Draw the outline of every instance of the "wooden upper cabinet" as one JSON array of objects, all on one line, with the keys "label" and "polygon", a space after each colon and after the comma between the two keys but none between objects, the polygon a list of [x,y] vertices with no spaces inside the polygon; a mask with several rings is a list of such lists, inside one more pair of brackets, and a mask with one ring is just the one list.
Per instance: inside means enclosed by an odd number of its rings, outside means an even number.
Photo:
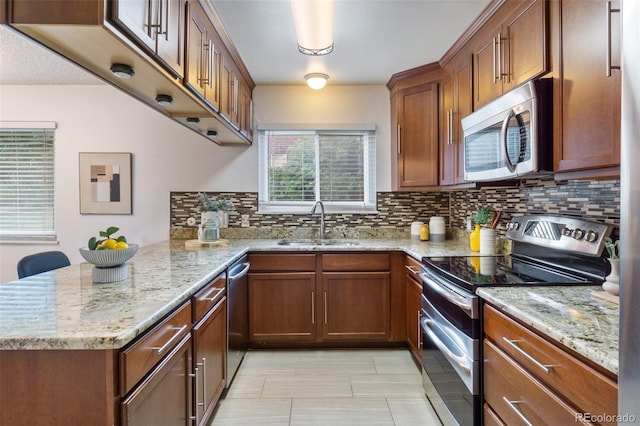
[{"label": "wooden upper cabinet", "polygon": [[199,2],[189,2],[188,6],[187,23],[186,73],[184,81],[186,85],[201,96],[214,110],[218,111],[220,106],[220,85],[222,54],[223,45]]},{"label": "wooden upper cabinet", "polygon": [[547,2],[543,0],[525,0],[527,1],[508,2],[498,11],[474,37],[473,63],[474,79],[474,107],[476,108],[519,85],[535,77],[547,73]]},{"label": "wooden upper cabinet", "polygon": [[237,71],[234,63],[230,56],[223,55],[221,67],[221,76],[220,80],[221,84],[221,102],[220,113],[222,117],[238,130],[240,129],[239,117],[240,87],[241,83],[239,74]]},{"label": "wooden upper cabinet", "polygon": [[439,188],[439,82],[442,76],[442,69],[438,63],[432,63],[393,75],[387,85],[391,92],[391,167],[392,189],[398,191],[419,191]]},{"label": "wooden upper cabinet", "polygon": [[150,50],[168,70],[178,78],[182,78],[184,74],[184,50],[185,0],[157,0],[141,1],[115,0],[113,4],[114,10],[114,21],[122,29],[131,35]]},{"label": "wooden upper cabinet", "polygon": [[462,51],[446,66],[446,73],[450,76],[441,83],[441,91],[440,158],[440,185],[448,187],[465,187],[474,186],[474,183],[464,181],[464,133],[462,127],[461,120],[473,111],[472,74],[472,66],[471,55],[466,51]]},{"label": "wooden upper cabinet", "polygon": [[620,160],[621,79],[619,67],[620,63],[619,37],[620,31],[620,1],[616,0],[610,2],[612,13],[608,10],[606,0],[588,1],[562,1],[559,5],[561,36],[560,62],[561,98],[556,100],[562,107],[560,137],[556,144],[555,163],[556,178],[562,179],[579,178],[618,177]]}]

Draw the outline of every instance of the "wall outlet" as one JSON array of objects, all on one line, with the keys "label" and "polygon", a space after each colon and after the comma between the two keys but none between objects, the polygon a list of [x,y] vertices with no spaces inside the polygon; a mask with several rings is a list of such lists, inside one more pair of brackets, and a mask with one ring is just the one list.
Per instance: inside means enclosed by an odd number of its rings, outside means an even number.
[{"label": "wall outlet", "polygon": [[250,227],[249,216],[248,214],[245,214],[241,215],[241,227]]}]

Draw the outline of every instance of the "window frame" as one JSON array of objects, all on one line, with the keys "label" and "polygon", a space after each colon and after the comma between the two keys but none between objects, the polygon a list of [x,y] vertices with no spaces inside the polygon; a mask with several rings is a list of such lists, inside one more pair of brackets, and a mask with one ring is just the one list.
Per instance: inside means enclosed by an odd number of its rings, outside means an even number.
[{"label": "window frame", "polygon": [[50,211],[52,215],[50,222],[51,228],[34,230],[14,229],[7,231],[0,228],[0,244],[18,244],[22,243],[31,244],[36,243],[45,244],[50,243],[57,244],[56,218],[55,214],[56,210],[55,175],[55,131],[58,127],[56,122],[6,121],[0,121],[0,132],[14,131],[19,131],[37,133],[37,132],[50,133],[46,137],[51,139],[50,150],[51,148],[50,160],[42,168],[43,177],[46,173],[45,168],[49,169],[50,179],[51,181],[48,186],[50,197],[47,198],[51,201],[47,204],[46,211]]},{"label": "window frame", "polygon": [[[366,126],[342,129],[337,125],[335,129],[327,126],[303,126],[299,128],[289,125],[260,127],[258,131],[259,157],[259,181],[258,214],[280,213],[287,214],[308,214],[313,206],[318,201],[323,201],[326,213],[377,213],[376,172],[376,135],[375,126]],[[269,132],[287,133],[294,134],[314,134],[314,141],[316,176],[315,175],[316,186],[314,190],[315,196],[314,201],[269,201],[269,170],[268,137]],[[364,137],[363,158],[363,181],[364,201],[353,202],[321,200],[319,186],[320,176],[318,172],[320,166],[317,160],[319,156],[319,139],[321,135],[344,135],[352,134]]]}]

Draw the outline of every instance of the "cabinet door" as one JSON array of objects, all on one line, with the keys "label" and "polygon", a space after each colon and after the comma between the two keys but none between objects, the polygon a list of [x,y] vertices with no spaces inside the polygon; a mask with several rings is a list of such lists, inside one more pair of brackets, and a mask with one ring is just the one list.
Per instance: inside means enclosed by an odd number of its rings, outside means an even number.
[{"label": "cabinet door", "polygon": [[214,110],[218,110],[220,106],[220,71],[222,51],[223,47],[222,42],[217,35],[204,10],[198,2],[190,2],[188,11],[187,24],[187,44],[185,84],[204,98]]},{"label": "cabinet door", "polygon": [[249,273],[249,341],[257,342],[315,341],[316,337],[315,307],[316,301],[315,286],[316,276],[315,272],[301,272],[299,273]]},{"label": "cabinet door", "polygon": [[398,118],[398,143],[397,147],[398,175],[398,190],[413,190],[438,186],[439,173],[438,166],[439,161],[438,150],[438,83],[430,83],[412,88],[403,90],[399,93]]},{"label": "cabinet door", "polygon": [[407,270],[405,277],[406,287],[406,315],[407,343],[416,360],[421,364],[422,363],[421,342],[421,327],[419,323],[422,309],[422,283],[417,279],[417,275],[420,271],[419,266],[415,262],[406,264]]},{"label": "cabinet door", "polygon": [[464,176],[464,132],[461,121],[465,117],[473,112],[472,77],[473,79],[471,56],[465,55],[463,59],[458,64],[455,75],[455,101],[454,120],[456,129],[454,132],[455,158],[455,183],[460,184],[465,183]]},{"label": "cabinet door", "polygon": [[133,390],[131,394],[121,402],[122,426],[136,425],[154,426],[159,425],[192,425],[192,381],[190,376],[192,362],[191,339],[189,334],[174,348],[140,385]]},{"label": "cabinet door", "polygon": [[239,81],[232,58],[227,55],[222,55],[222,63],[220,67],[221,73],[220,79],[221,89],[221,96],[220,115],[224,118],[237,129],[239,129],[238,116],[239,90],[240,81]]},{"label": "cabinet door", "polygon": [[390,334],[390,272],[332,272],[322,274],[323,308],[322,315],[323,340],[378,341],[388,341]]},{"label": "cabinet door", "polygon": [[441,104],[440,113],[440,185],[451,185],[455,183],[455,147],[453,134],[454,126],[454,86],[453,75],[442,81],[440,87]]},{"label": "cabinet door", "polygon": [[178,78],[182,78],[184,71],[184,16],[185,0],[143,0],[137,1],[119,0],[114,2],[116,22],[158,57],[168,70]]},{"label": "cabinet door", "polygon": [[525,3],[524,9],[521,8],[505,22],[502,28],[504,40],[502,56],[502,68],[503,92],[506,92],[519,85],[547,71],[547,49],[546,2],[542,0],[534,0]]},{"label": "cabinet door", "polygon": [[224,389],[225,381],[225,363],[227,340],[226,328],[227,322],[226,298],[223,298],[193,329],[194,362],[195,390],[194,396],[195,404],[196,424],[201,425],[206,423]]},{"label": "cabinet door", "polygon": [[501,50],[498,42],[499,38],[498,34],[499,30],[497,29],[484,37],[483,41],[473,53],[474,89],[474,106],[476,109],[480,106],[499,96],[502,92],[502,85],[498,75],[499,71],[498,68],[499,54]]},{"label": "cabinet door", "polygon": [[[608,70],[606,66],[609,54],[613,65],[619,65],[618,13],[612,13],[610,17],[605,13],[606,0],[596,1],[561,1],[561,40],[562,130],[561,142],[556,151],[555,172],[562,172],[586,170],[591,172],[580,177],[612,176],[610,171],[599,172],[595,169],[619,167],[620,161],[621,82],[619,69]],[[613,1],[612,8],[619,9],[619,2]],[[607,21],[610,18],[612,25],[609,33]],[[608,40],[612,41],[612,50],[610,54]],[[620,173],[618,169],[614,173]],[[609,70],[611,75],[607,76]]]},{"label": "cabinet door", "polygon": [[169,68],[176,72],[178,78],[182,78],[184,73],[185,17],[185,0],[164,0],[159,2],[158,8],[160,9],[157,19],[156,46],[156,52],[159,58],[167,64]]}]

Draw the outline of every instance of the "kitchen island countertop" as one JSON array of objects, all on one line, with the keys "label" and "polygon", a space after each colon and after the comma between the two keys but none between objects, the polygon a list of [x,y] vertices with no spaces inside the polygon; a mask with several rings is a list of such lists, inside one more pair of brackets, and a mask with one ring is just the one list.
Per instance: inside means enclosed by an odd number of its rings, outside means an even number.
[{"label": "kitchen island countertop", "polygon": [[138,253],[127,262],[128,279],[120,282],[95,284],[91,281],[93,264],[83,263],[44,273],[0,285],[0,350],[55,349],[117,349],[124,346],[190,297],[248,251],[403,251],[418,259],[426,255],[456,255],[469,253],[468,242],[459,240],[448,240],[444,242],[422,242],[406,239],[358,240],[356,244],[342,244],[311,246],[302,245],[288,246],[277,245],[277,240],[230,240],[228,246],[192,249],[186,248],[184,240],[170,240],[140,247]]},{"label": "kitchen island countertop", "polygon": [[541,287],[505,287],[481,288],[477,292],[480,297],[507,313],[565,346],[584,356],[614,374],[618,375],[618,349],[619,305],[593,296],[591,291],[602,291],[599,287],[573,286],[543,286]]}]

